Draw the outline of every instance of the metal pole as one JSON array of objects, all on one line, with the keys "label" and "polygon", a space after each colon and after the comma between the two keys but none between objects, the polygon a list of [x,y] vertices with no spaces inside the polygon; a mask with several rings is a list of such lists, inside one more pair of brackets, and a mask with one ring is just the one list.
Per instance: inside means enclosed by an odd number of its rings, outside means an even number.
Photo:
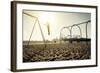
[{"label": "metal pole", "polygon": [[46,48],[45,38],[41,27],[40,23],[38,19],[38,17],[32,15],[24,12],[23,13],[33,18],[36,18],[36,20],[33,26],[30,37],[29,38],[28,44],[26,45],[29,45],[30,41],[31,38],[35,27],[36,22],[38,22],[41,33],[45,46]]},{"label": "metal pole", "polygon": [[46,48],[46,43],[44,35],[40,24],[39,20],[37,19],[40,29],[41,33],[45,46]]},{"label": "metal pole", "polygon": [[29,45],[31,39],[35,26],[35,25],[37,21],[37,18],[34,24],[30,35],[29,40],[27,45]]}]

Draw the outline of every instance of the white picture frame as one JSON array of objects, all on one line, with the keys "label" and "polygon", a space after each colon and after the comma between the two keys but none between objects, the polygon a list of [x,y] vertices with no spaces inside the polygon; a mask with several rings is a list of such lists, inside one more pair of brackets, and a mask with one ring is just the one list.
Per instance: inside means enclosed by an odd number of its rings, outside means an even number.
[{"label": "white picture frame", "polygon": [[[49,3],[35,2],[16,1],[12,1],[11,4],[11,71],[17,72],[18,71],[26,71],[43,70],[59,69],[70,68],[74,68],[91,67],[96,67],[97,65],[97,6],[80,5],[64,4]],[[23,9],[24,11],[26,10],[31,11],[29,10],[36,11],[49,11],[58,13],[61,12],[67,12],[71,13],[69,12],[78,13],[90,13],[91,17],[89,23],[91,20],[91,47],[90,45],[91,49],[91,57],[90,59],[80,60],[67,60],[55,61],[51,61],[47,62],[49,61],[37,62],[28,62],[24,63],[23,60],[23,28],[24,30],[23,25],[24,27],[23,20]]]}]

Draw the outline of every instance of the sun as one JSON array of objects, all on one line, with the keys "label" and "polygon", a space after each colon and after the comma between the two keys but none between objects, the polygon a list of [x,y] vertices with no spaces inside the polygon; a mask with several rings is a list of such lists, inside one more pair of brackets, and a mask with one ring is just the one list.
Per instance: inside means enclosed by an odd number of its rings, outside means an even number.
[{"label": "sun", "polygon": [[48,12],[44,12],[39,15],[39,19],[41,24],[46,24],[46,23],[51,21],[49,21],[50,17],[50,14]]}]

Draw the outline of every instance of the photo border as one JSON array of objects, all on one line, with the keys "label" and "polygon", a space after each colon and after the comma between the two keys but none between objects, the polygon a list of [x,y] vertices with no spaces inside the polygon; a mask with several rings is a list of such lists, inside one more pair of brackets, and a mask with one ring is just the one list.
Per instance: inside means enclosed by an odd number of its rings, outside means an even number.
[{"label": "photo border", "polygon": [[[97,6],[83,5],[79,5],[69,4],[65,4],[51,3],[36,2],[32,2],[20,1],[11,1],[11,71],[15,72],[28,71],[44,70],[61,69],[65,69],[74,68],[79,68],[90,67],[94,67],[98,66],[98,52],[97,45],[98,47],[97,43],[98,37],[97,38],[98,34],[97,33],[98,33],[97,29],[98,25],[97,27],[98,23],[97,25],[98,20],[97,15],[98,17],[98,7]],[[57,6],[63,6],[72,7],[76,7],[91,8],[95,8],[96,9],[96,64],[94,65],[90,65],[86,66],[88,65],[84,66],[86,65],[80,66],[73,66],[63,67],[59,67],[45,68],[30,69],[17,69],[17,4],[29,4],[42,5]]]}]

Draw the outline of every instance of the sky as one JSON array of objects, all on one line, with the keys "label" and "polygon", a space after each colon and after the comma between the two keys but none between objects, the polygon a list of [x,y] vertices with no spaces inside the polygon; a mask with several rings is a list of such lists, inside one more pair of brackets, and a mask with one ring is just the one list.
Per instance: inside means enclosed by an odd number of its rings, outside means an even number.
[{"label": "sky", "polygon": [[[61,32],[61,30],[64,27],[70,26],[74,24],[76,24],[81,22],[83,22],[88,20],[91,20],[91,14],[90,13],[74,13],[74,12],[52,12],[52,11],[32,11],[32,10],[23,10],[22,14],[23,13],[23,39],[24,41],[29,40],[29,37],[30,37],[32,31],[32,29],[34,25],[34,30],[32,34],[32,36],[31,39],[30,39],[31,41],[42,41],[43,40],[41,32],[38,22],[36,22],[36,25],[35,22],[37,19],[38,18],[38,21],[39,21],[45,40],[53,40],[53,39],[59,39],[60,38],[60,32],[62,33],[62,36],[66,36],[69,35],[69,31],[67,29],[65,29]],[[84,38],[86,37],[86,33],[85,30],[87,29],[85,28],[85,24],[80,25],[80,27],[82,31],[82,36]],[[79,29],[77,27],[75,27],[72,29],[72,35],[80,35]],[[88,30],[87,31],[88,31],[88,38],[91,38],[91,23],[88,24]],[[30,14],[30,15],[35,16],[35,17],[31,17],[28,15],[25,14],[25,13]],[[36,19],[35,17],[37,17]],[[35,27],[34,24],[35,24]],[[49,29],[48,29],[49,28]]]}]

